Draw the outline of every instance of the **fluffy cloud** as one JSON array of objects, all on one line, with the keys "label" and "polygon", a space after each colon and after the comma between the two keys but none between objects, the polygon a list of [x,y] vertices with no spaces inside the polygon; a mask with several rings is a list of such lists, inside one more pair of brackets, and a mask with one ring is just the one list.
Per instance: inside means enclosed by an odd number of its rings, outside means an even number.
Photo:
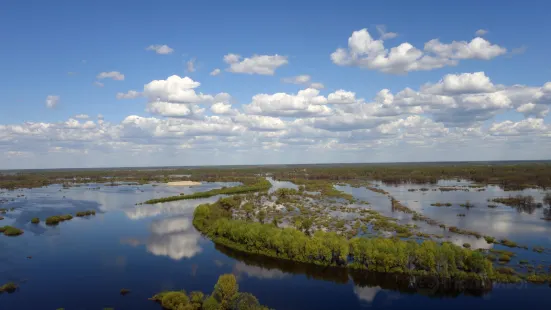
[{"label": "fluffy cloud", "polygon": [[548,115],[549,111],[549,107],[546,106],[541,104],[536,104],[529,102],[531,103],[526,103],[520,106],[515,110],[519,112],[523,113],[526,118],[530,117],[543,118]]},{"label": "fluffy cloud", "polygon": [[298,84],[298,85],[302,84],[306,84],[310,82],[311,78],[309,75],[299,75],[297,76],[284,78],[281,80],[285,83]]},{"label": "fluffy cloud", "polygon": [[266,94],[260,94],[253,96],[252,101],[250,104],[244,106],[244,110],[248,113],[253,114],[275,116],[314,116],[327,115],[331,114],[331,108],[327,107],[328,99],[319,95],[319,90],[311,88],[299,91],[296,95],[284,93]]},{"label": "fluffy cloud", "polygon": [[322,83],[316,82],[312,82],[311,84],[311,77],[308,75],[299,75],[297,76],[284,78],[283,77],[282,82],[287,83],[299,85],[308,85],[309,88],[319,89],[323,89],[324,85]]},{"label": "fluffy cloud", "polygon": [[79,114],[74,117],[77,119],[87,119],[90,117],[86,114]]},{"label": "fluffy cloud", "polygon": [[348,49],[339,48],[330,55],[333,63],[342,66],[354,66],[394,74],[404,74],[411,71],[426,71],[444,67],[457,65],[460,60],[467,59],[475,59],[488,60],[504,54],[508,51],[504,48],[491,43],[480,37],[476,37],[469,42],[465,41],[454,41],[448,44],[442,43],[436,38],[425,43],[423,51],[406,42],[389,49],[385,48],[383,39],[374,39],[366,28],[353,32],[348,41]]},{"label": "fluffy cloud", "polygon": [[480,29],[476,31],[475,34],[476,36],[480,37],[486,35],[488,32],[488,30],[484,29]]},{"label": "fluffy cloud", "polygon": [[174,52],[174,49],[171,48],[167,45],[151,45],[147,47],[146,50],[150,51],[154,51],[158,54],[167,55],[165,54],[170,54]]},{"label": "fluffy cloud", "polygon": [[[223,163],[232,164],[258,162],[262,163],[305,162],[304,158],[315,158],[317,162],[353,161],[426,160],[442,160],[531,159],[551,156],[551,128],[544,119],[551,104],[551,82],[537,86],[495,84],[483,72],[447,74],[434,82],[421,85],[416,89],[406,88],[393,93],[388,89],[379,90],[371,99],[358,98],[355,92],[347,90],[324,92],[314,88],[306,88],[294,93],[254,94],[246,105],[238,105],[228,93],[206,94],[199,92],[202,84],[188,77],[172,76],[146,83],[142,89],[118,94],[118,98],[144,97],[147,117],[130,115],[119,122],[106,121],[100,114],[96,119],[78,115],[61,122],[27,122],[15,124],[0,125],[0,158],[6,167],[26,167],[30,164],[23,156],[34,157],[33,164],[45,166],[69,166],[98,165],[107,161],[116,165],[164,163],[178,165],[182,157],[194,164]],[[523,113],[526,119],[518,121],[506,120],[510,114]],[[298,78],[297,81],[310,84],[312,80]],[[53,95],[49,100],[58,101],[59,97]]]},{"label": "fluffy cloud", "polygon": [[532,135],[543,134],[548,135],[550,134],[548,125],[544,123],[543,119],[528,118],[518,122],[514,122],[509,120],[502,122],[498,123],[494,123],[489,129],[489,133],[493,135],[500,136],[511,136],[528,135]]},{"label": "fluffy cloud", "polygon": [[380,40],[385,40],[394,38],[398,36],[398,34],[393,32],[387,32],[386,30],[386,26],[384,25],[377,25],[376,28],[380,36]]},{"label": "fluffy cloud", "polygon": [[224,56],[224,61],[231,66],[226,70],[234,73],[257,74],[264,75],[273,75],[276,69],[288,63],[287,57],[279,55],[254,55],[249,58],[243,58],[242,56],[235,54],[228,54]]},{"label": "fluffy cloud", "polygon": [[100,81],[95,81],[94,84],[95,86],[100,87],[104,87],[104,83],[98,82]]},{"label": "fluffy cloud", "polygon": [[220,74],[221,72],[222,71],[218,68],[217,68],[212,71],[210,73],[211,76],[216,76]]},{"label": "fluffy cloud", "polygon": [[338,90],[328,95],[327,102],[331,104],[351,104],[356,102],[355,94],[356,93],[343,90]]},{"label": "fluffy cloud", "polygon": [[53,108],[58,105],[58,104],[60,100],[60,96],[54,95],[48,95],[45,101],[45,103],[46,107],[51,108]]},{"label": "fluffy cloud", "polygon": [[124,93],[120,92],[116,94],[116,98],[119,99],[133,99],[142,96],[142,93],[139,92],[134,90],[129,90],[128,92]]},{"label": "fluffy cloud", "polygon": [[506,86],[502,85],[494,85],[488,77],[482,72],[451,75],[447,75],[437,83],[423,85],[418,91],[408,88],[394,94],[385,89],[375,100],[378,104],[378,115],[424,114],[431,115],[435,121],[442,122],[452,126],[469,126],[475,123],[487,120],[501,113],[514,109],[528,116],[536,116],[540,117],[545,114],[546,106],[551,104],[551,82],[541,87],[533,87],[521,85]]},{"label": "fluffy cloud", "polygon": [[103,72],[99,73],[96,77],[98,79],[102,79],[109,78],[111,79],[120,81],[125,79],[125,75],[117,71],[112,71],[110,72]]}]

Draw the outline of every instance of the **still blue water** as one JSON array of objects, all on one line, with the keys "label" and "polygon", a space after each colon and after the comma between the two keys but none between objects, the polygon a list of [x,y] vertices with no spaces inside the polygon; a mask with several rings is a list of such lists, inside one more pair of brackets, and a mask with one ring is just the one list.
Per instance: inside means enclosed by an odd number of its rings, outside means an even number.
[{"label": "still blue water", "polygon": [[[293,264],[240,254],[215,246],[196,231],[191,224],[194,207],[201,203],[216,201],[218,197],[208,199],[180,201],[154,205],[134,205],[144,200],[182,193],[202,191],[232,184],[212,183],[195,187],[141,186],[131,185],[113,186],[93,185],[64,189],[60,186],[52,186],[36,189],[1,193],[0,198],[15,199],[2,204],[0,208],[17,208],[6,214],[0,225],[13,225],[26,230],[22,236],[10,238],[0,235],[0,284],[13,281],[21,287],[13,294],[0,294],[0,309],[102,309],[107,306],[116,309],[160,309],[160,306],[146,299],[157,292],[170,289],[200,290],[206,293],[210,292],[220,273],[234,273],[238,279],[240,290],[252,293],[264,304],[274,309],[351,309],[374,308],[395,309],[412,308],[435,309],[496,308],[505,309],[516,308],[547,309],[551,304],[550,287],[525,284],[511,285],[499,285],[489,292],[463,293],[443,292],[442,285],[428,287],[417,284],[396,284],[397,280],[389,276],[372,274],[353,277],[344,271]],[[52,227],[29,224],[30,218],[39,217],[43,220],[50,215],[70,213],[92,209],[99,211],[95,217],[74,219]],[[131,294],[124,296],[118,294],[121,288],[130,288]],[[540,236],[535,230],[533,237]]]}]

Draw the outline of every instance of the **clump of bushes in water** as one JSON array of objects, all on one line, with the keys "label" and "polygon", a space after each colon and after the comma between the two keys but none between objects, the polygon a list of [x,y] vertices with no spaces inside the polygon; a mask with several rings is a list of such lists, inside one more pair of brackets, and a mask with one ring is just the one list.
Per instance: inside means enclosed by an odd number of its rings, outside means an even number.
[{"label": "clump of bushes in water", "polygon": [[492,204],[490,204],[486,207],[490,208],[494,209],[492,208],[496,208],[499,206]]},{"label": "clump of bushes in water", "polygon": [[255,183],[251,185],[245,185],[227,188],[215,189],[203,192],[199,192],[187,195],[172,196],[161,198],[148,200],[142,203],[147,204],[153,204],[181,200],[193,199],[206,198],[218,195],[227,195],[238,194],[268,190],[273,185],[267,180],[262,178]]},{"label": "clump of bushes in water", "polygon": [[496,241],[495,237],[489,236],[484,236],[484,238],[486,242],[492,244],[490,243],[495,243]]},{"label": "clump of bushes in water", "polygon": [[120,294],[123,296],[124,296],[130,293],[131,291],[128,289],[123,288],[123,289],[120,290]]},{"label": "clump of bushes in water", "polygon": [[31,223],[36,224],[37,224],[41,221],[40,220],[39,218],[32,218],[31,221]]},{"label": "clump of bushes in water", "polygon": [[481,238],[483,236],[479,233],[474,231],[465,230],[458,228],[454,226],[452,226],[447,229],[450,231],[450,232],[464,235],[469,235],[473,236],[477,238]]},{"label": "clump of bushes in water", "polygon": [[355,237],[350,240],[333,232],[316,231],[311,237],[293,228],[280,228],[270,225],[231,219],[231,210],[224,209],[217,203],[200,205],[195,209],[193,222],[196,228],[206,234],[216,243],[245,252],[259,254],[277,258],[326,266],[337,266],[383,272],[402,273],[418,275],[431,275],[449,278],[453,277],[464,278],[488,279],[494,274],[491,261],[486,260],[481,252],[462,248],[450,243],[440,245],[433,241],[427,240],[420,243],[411,240],[405,241],[395,238],[384,238],[380,237],[368,238]]},{"label": "clump of bushes in water", "polygon": [[450,203],[443,203],[437,202],[439,203],[432,203],[431,206],[441,207],[446,206],[444,207],[449,207],[453,205]]},{"label": "clump of bushes in water", "polygon": [[251,294],[239,292],[239,287],[236,279],[233,274],[225,274],[220,276],[214,287],[213,291],[210,295],[206,296],[201,292],[197,291],[191,292],[188,297],[185,291],[169,291],[158,293],[149,299],[160,303],[163,308],[169,310],[180,310],[184,309],[195,310],[223,310],[227,309],[238,310],[268,310],[268,308],[260,305],[256,297]]},{"label": "clump of bushes in water", "polygon": [[496,202],[512,207],[516,208],[520,212],[525,212],[530,214],[533,213],[536,208],[541,208],[543,205],[540,203],[534,203],[534,196],[529,196],[517,195],[515,196],[495,198],[491,201]]},{"label": "clump of bushes in water", "polygon": [[83,217],[93,215],[94,215],[97,213],[93,210],[89,210],[85,211],[80,211],[76,213],[76,216],[79,217]]},{"label": "clump of bushes in water", "polygon": [[460,204],[460,206],[465,208],[469,209],[474,207],[474,204],[473,204],[468,201],[464,204]]},{"label": "clump of bushes in water", "polygon": [[533,249],[534,252],[540,253],[544,252],[545,248],[541,246],[534,246]]},{"label": "clump of bushes in water", "polygon": [[0,232],[4,234],[6,236],[18,236],[22,234],[23,234],[23,230],[19,229],[15,227],[9,226],[2,226],[4,227],[0,227]]},{"label": "clump of bushes in water", "polygon": [[56,225],[64,221],[70,220],[73,218],[72,215],[68,214],[66,215],[61,215],[51,216],[47,218],[46,219],[45,221],[46,225]]},{"label": "clump of bushes in water", "polygon": [[10,282],[5,284],[1,286],[0,287],[0,294],[4,292],[10,293],[14,292],[17,288],[17,285],[14,283]]},{"label": "clump of bushes in water", "polygon": [[551,281],[551,278],[544,274],[536,274],[535,273],[528,275],[526,278],[527,281],[535,283],[544,283],[548,281]]}]

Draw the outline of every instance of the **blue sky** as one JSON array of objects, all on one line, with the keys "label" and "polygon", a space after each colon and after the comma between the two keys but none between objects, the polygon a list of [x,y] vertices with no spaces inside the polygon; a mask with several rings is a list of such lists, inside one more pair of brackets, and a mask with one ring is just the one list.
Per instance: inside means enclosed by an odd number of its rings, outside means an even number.
[{"label": "blue sky", "polygon": [[[329,114],[310,116],[288,117],[277,107],[278,113],[245,109],[257,94],[295,93],[309,86],[281,82],[283,78],[304,75],[325,86],[318,95],[326,96],[339,90],[354,92],[357,105],[372,103],[378,92],[385,88],[395,95],[407,87],[417,91],[426,83],[436,84],[448,74],[483,72],[493,85],[541,87],[551,79],[551,45],[543,36],[551,30],[548,14],[551,4],[545,1],[526,1],[522,2],[486,1],[437,2],[433,1],[315,1],[239,2],[207,1],[190,3],[181,1],[8,1],[0,4],[0,37],[3,47],[0,52],[1,111],[0,116],[0,156],[6,159],[0,167],[93,166],[124,163],[112,159],[127,152],[133,146],[141,152],[150,147],[151,159],[141,156],[133,157],[132,165],[188,164],[189,160],[174,161],[174,153],[167,145],[182,144],[191,159],[207,149],[190,142],[195,136],[188,132],[166,138],[158,124],[155,129],[140,127],[140,134],[121,134],[122,121],[133,115],[165,122],[195,122],[195,127],[209,127],[213,101],[199,104],[206,112],[193,116],[147,111],[148,104],[155,100],[144,91],[144,86],[154,80],[166,80],[170,76],[188,77],[202,84],[194,91],[208,94],[229,93],[234,113],[220,115],[237,133],[234,137],[251,144],[239,146],[239,152],[258,154],[254,158],[241,155],[233,159],[210,157],[190,162],[197,164],[247,163],[251,161],[288,162],[317,162],[310,156],[320,152],[297,144],[296,139],[309,130],[297,127],[302,120],[313,130],[323,131],[309,137],[308,145],[337,145],[323,161],[380,161],[409,159],[394,155],[397,149],[420,153],[417,160],[446,160],[449,152],[455,153],[457,136],[447,136],[446,142],[422,134],[416,138],[432,144],[432,152],[417,149],[420,141],[400,145],[411,136],[404,129],[413,127],[399,119],[414,121],[427,132],[441,125],[455,135],[468,129],[482,129],[484,135],[495,137],[500,150],[479,159],[504,159],[503,154],[514,143],[533,143],[539,146],[549,138],[548,112],[531,115],[517,112],[521,105],[533,103],[532,110],[545,111],[550,101],[534,101],[532,94],[492,110],[476,111],[467,106],[445,110],[420,104],[423,112],[402,111],[373,125],[351,126],[348,131],[335,131],[316,124],[322,121],[333,123]],[[445,45],[455,41],[471,42],[477,30],[487,30],[480,37],[502,51],[486,58],[480,56],[452,57],[458,64],[423,70],[413,70],[396,74],[355,64],[336,63],[330,56],[339,48],[347,48],[352,32],[366,29],[374,41],[379,38],[381,25],[397,36],[383,40],[387,50],[407,42],[422,51],[426,42],[436,38]],[[285,57],[286,64],[276,67],[272,75],[229,71],[224,55],[237,54],[245,58],[261,55]],[[79,114],[86,114],[96,127],[95,138],[68,138],[62,124]],[[262,122],[284,122],[277,130],[255,130],[245,118],[252,116]],[[346,119],[359,114],[352,106],[328,105],[331,114]],[[509,159],[549,158],[549,149],[540,149],[537,155],[529,153],[508,153]],[[49,128],[31,134],[18,131],[26,122],[52,124]],[[385,124],[405,127],[395,132],[392,144],[387,135],[380,142],[374,132],[383,133]],[[463,110],[479,122],[459,125],[452,118]],[[232,150],[236,142],[225,140],[210,146],[223,153]],[[97,74],[116,71],[124,75],[124,80],[96,79]],[[130,90],[142,91],[144,96],[125,100],[117,99],[116,95]],[[168,45],[174,52],[160,55],[146,48],[152,45]],[[366,134],[370,137],[348,149],[351,137]],[[490,140],[480,135],[476,141],[463,135],[469,145],[480,145]],[[59,100],[52,109],[44,104],[48,95],[58,96]],[[102,129],[95,118],[100,113],[111,127]],[[200,139],[221,139],[219,134],[203,134]],[[494,130],[506,131],[510,127],[516,130],[512,135],[509,129],[506,139]],[[366,156],[376,145],[385,145],[372,156]],[[186,63],[193,59],[195,71],[188,71]],[[112,147],[115,142],[125,144],[124,151]],[[222,71],[218,76],[210,74],[216,67]],[[394,103],[396,109],[406,109],[403,103]],[[434,156],[434,149],[448,150]],[[117,130],[106,138],[102,133]],[[187,101],[173,104],[192,106]],[[365,120],[372,120],[373,115],[365,115]],[[86,160],[82,154],[96,158]]]}]

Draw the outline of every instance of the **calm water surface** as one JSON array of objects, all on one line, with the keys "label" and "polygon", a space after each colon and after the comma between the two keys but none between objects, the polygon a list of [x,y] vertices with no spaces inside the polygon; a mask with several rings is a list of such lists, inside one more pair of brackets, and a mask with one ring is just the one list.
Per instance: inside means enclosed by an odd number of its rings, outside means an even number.
[{"label": "calm water surface", "polygon": [[[241,291],[253,292],[263,304],[276,309],[351,309],[374,308],[395,309],[412,308],[435,309],[495,308],[506,309],[515,308],[548,309],[551,304],[550,287],[525,284],[496,286],[492,290],[459,292],[437,283],[410,283],[392,276],[376,274],[350,274],[340,269],[321,268],[256,257],[217,247],[198,233],[191,224],[193,210],[198,204],[215,201],[219,198],[179,201],[154,205],[134,205],[148,199],[235,185],[226,183],[210,183],[195,187],[175,187],[144,185],[107,186],[94,184],[66,189],[56,185],[37,189],[0,193],[0,199],[9,199],[0,208],[17,208],[5,215],[1,225],[13,225],[25,230],[25,235],[13,238],[0,236],[0,283],[13,281],[21,286],[14,294],[0,294],[0,309],[102,309],[107,306],[116,309],[161,309],[158,305],[146,299],[157,292],[169,289],[199,290],[209,293],[220,274],[232,273],[237,276]],[[538,214],[522,214],[508,207],[490,209],[485,206],[488,195],[507,196],[497,190],[482,192],[407,192],[407,187],[384,188],[408,206],[447,224],[475,230],[516,241],[550,247],[550,223],[539,220]],[[30,219],[91,209],[99,211],[95,217],[74,219],[54,227],[29,224]],[[354,196],[370,201],[372,208],[391,214],[388,198],[366,190],[346,187]],[[468,210],[455,206],[448,208],[429,207],[432,202],[464,203],[467,199],[482,206]],[[132,289],[131,293],[125,297],[118,295],[121,288]],[[550,259],[546,254],[535,254],[534,260]],[[277,187],[294,187],[279,181]],[[455,213],[466,213],[466,218],[457,218]],[[407,222],[408,218],[402,214],[393,214]]]}]

